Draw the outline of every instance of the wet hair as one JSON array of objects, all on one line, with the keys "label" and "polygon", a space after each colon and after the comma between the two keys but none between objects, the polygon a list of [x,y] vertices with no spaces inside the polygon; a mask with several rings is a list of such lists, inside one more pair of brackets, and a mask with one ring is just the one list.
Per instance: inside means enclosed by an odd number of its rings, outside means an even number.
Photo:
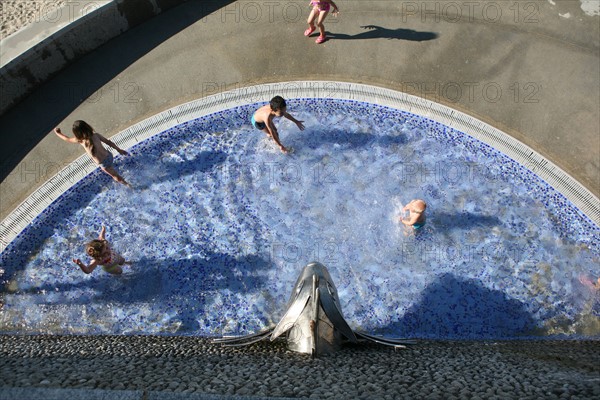
[{"label": "wet hair", "polygon": [[86,146],[90,148],[92,155],[95,155],[95,149],[92,138],[94,131],[92,127],[84,121],[78,120],[73,123],[72,130],[74,135],[78,141],[83,142]]},{"label": "wet hair", "polygon": [[284,99],[280,96],[276,96],[271,99],[270,103],[270,107],[272,111],[278,111],[286,107],[286,103]]},{"label": "wet hair", "polygon": [[95,258],[99,258],[105,249],[106,247],[106,241],[97,239],[93,240],[86,244],[86,252],[90,257]]}]

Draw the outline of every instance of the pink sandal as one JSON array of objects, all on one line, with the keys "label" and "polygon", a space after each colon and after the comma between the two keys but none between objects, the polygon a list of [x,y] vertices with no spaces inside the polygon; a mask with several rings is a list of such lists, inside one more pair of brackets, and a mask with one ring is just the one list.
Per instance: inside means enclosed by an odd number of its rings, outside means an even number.
[{"label": "pink sandal", "polygon": [[318,44],[320,44],[326,41],[326,36],[319,36],[316,40],[315,42]]},{"label": "pink sandal", "polygon": [[311,33],[315,31],[316,27],[310,27],[305,30],[304,35],[308,37]]}]

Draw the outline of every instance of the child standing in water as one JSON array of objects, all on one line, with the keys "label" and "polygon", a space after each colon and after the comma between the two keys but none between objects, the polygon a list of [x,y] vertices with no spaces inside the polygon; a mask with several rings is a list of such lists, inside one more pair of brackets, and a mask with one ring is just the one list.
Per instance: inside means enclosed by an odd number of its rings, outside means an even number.
[{"label": "child standing in water", "polygon": [[128,155],[128,153],[120,148],[114,143],[94,131],[92,127],[84,121],[78,120],[73,123],[72,131],[75,137],[74,138],[64,135],[59,128],[55,128],[56,135],[63,140],[70,143],[80,143],[95,163],[99,165],[102,170],[109,175],[116,181],[129,186],[129,185],[119,174],[113,166],[113,155],[103,147],[102,143],[105,143],[116,150],[123,155]]},{"label": "child standing in water", "polygon": [[93,258],[90,264],[86,265],[83,264],[80,259],[72,259],[81,269],[84,273],[89,274],[99,265],[101,265],[105,271],[116,276],[122,274],[122,265],[131,263],[127,261],[119,254],[112,250],[109,243],[105,238],[106,229],[103,225],[98,238],[99,239],[93,240],[86,244],[86,253]]},{"label": "child standing in water", "polygon": [[332,5],[334,9],[332,14],[336,17],[339,12],[339,9],[333,0],[311,0],[310,5],[312,9],[309,15],[307,22],[309,26],[304,33],[305,36],[310,36],[315,29],[314,22],[316,18],[316,25],[319,29],[319,33],[320,33],[315,42],[318,44],[320,44],[326,41],[326,35],[323,23],[330,10]]},{"label": "child standing in water", "polygon": [[274,124],[273,119],[275,117],[284,117],[295,123],[300,130],[304,130],[303,121],[296,120],[293,116],[286,112],[286,101],[280,96],[276,96],[271,99],[270,104],[261,107],[251,116],[251,122],[254,127],[264,132],[268,135],[273,138],[273,139],[285,154],[289,151],[280,141],[277,129]]},{"label": "child standing in water", "polygon": [[401,222],[414,233],[416,231],[420,229],[425,225],[426,219],[425,215],[426,205],[425,201],[419,199],[415,199],[408,203],[402,210],[404,212],[409,211],[409,215],[405,218],[401,217],[399,222]]}]

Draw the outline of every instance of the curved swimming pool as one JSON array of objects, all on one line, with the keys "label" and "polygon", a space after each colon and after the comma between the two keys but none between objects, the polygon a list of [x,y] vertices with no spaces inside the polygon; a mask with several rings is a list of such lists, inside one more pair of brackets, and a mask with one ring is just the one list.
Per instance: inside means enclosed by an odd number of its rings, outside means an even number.
[{"label": "curved swimming pool", "polygon": [[[265,135],[249,125],[249,117],[259,103],[231,108],[173,127],[130,148],[131,157],[117,157],[117,167],[136,189],[132,190],[116,185],[98,169],[77,183],[30,224],[2,253],[2,311],[0,315],[1,333],[215,335],[252,332],[274,324],[281,315],[299,270],[314,259],[326,264],[338,288],[344,314],[353,328],[389,335],[430,338],[506,338],[557,335],[592,338],[600,335],[598,293],[581,283],[581,277],[600,275],[600,228],[547,183],[526,168],[491,147],[459,131],[411,113],[364,102],[329,99],[296,99],[288,101],[288,111],[307,126],[302,132],[286,119],[278,123],[282,142],[295,151],[284,156]],[[102,225],[107,225],[107,238],[132,264],[121,277],[113,277],[99,269],[87,276],[69,260],[84,257],[83,244],[96,236]],[[415,197],[428,201],[427,223],[418,236],[406,235],[397,220],[402,206]]]}]

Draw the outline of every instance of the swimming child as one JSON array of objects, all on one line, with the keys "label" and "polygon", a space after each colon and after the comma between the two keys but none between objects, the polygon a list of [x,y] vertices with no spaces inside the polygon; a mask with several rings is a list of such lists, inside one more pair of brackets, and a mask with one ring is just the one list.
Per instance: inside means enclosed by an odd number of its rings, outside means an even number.
[{"label": "swimming child", "polygon": [[296,120],[293,116],[286,112],[286,101],[280,96],[274,96],[271,100],[269,105],[262,106],[252,115],[251,120],[253,126],[258,129],[264,132],[272,138],[285,154],[289,151],[280,141],[277,129],[274,124],[273,119],[275,117],[284,117],[295,123],[300,130],[304,130],[303,121]]},{"label": "swimming child", "polygon": [[319,29],[319,33],[320,33],[315,42],[318,44],[320,44],[326,41],[326,36],[325,29],[323,23],[330,10],[332,5],[334,9],[332,13],[335,17],[339,13],[339,9],[333,0],[311,0],[310,5],[312,9],[309,15],[307,22],[309,26],[304,33],[305,36],[310,36],[316,28],[314,24],[315,19],[317,20],[316,24]]},{"label": "swimming child", "polygon": [[425,225],[426,219],[425,215],[426,205],[425,201],[419,199],[415,199],[408,203],[402,210],[404,212],[409,210],[409,214],[406,218],[400,217],[400,221],[408,228],[413,232],[415,232],[422,228]]},{"label": "swimming child", "polygon": [[122,265],[131,263],[127,261],[119,254],[112,250],[109,243],[105,238],[106,229],[103,225],[98,238],[99,239],[93,240],[86,244],[86,253],[94,259],[87,265],[83,264],[80,259],[72,259],[81,269],[84,273],[89,274],[99,265],[103,266],[104,271],[114,275],[118,275],[122,274]]},{"label": "swimming child", "polygon": [[130,186],[119,174],[113,166],[113,155],[105,149],[102,143],[105,143],[116,150],[123,155],[128,155],[128,153],[120,148],[114,143],[103,136],[95,132],[91,126],[84,121],[76,120],[73,125],[72,130],[75,138],[65,136],[57,126],[54,131],[58,137],[67,142],[72,143],[80,143],[95,163],[99,165],[102,170],[113,178],[117,182]]}]

